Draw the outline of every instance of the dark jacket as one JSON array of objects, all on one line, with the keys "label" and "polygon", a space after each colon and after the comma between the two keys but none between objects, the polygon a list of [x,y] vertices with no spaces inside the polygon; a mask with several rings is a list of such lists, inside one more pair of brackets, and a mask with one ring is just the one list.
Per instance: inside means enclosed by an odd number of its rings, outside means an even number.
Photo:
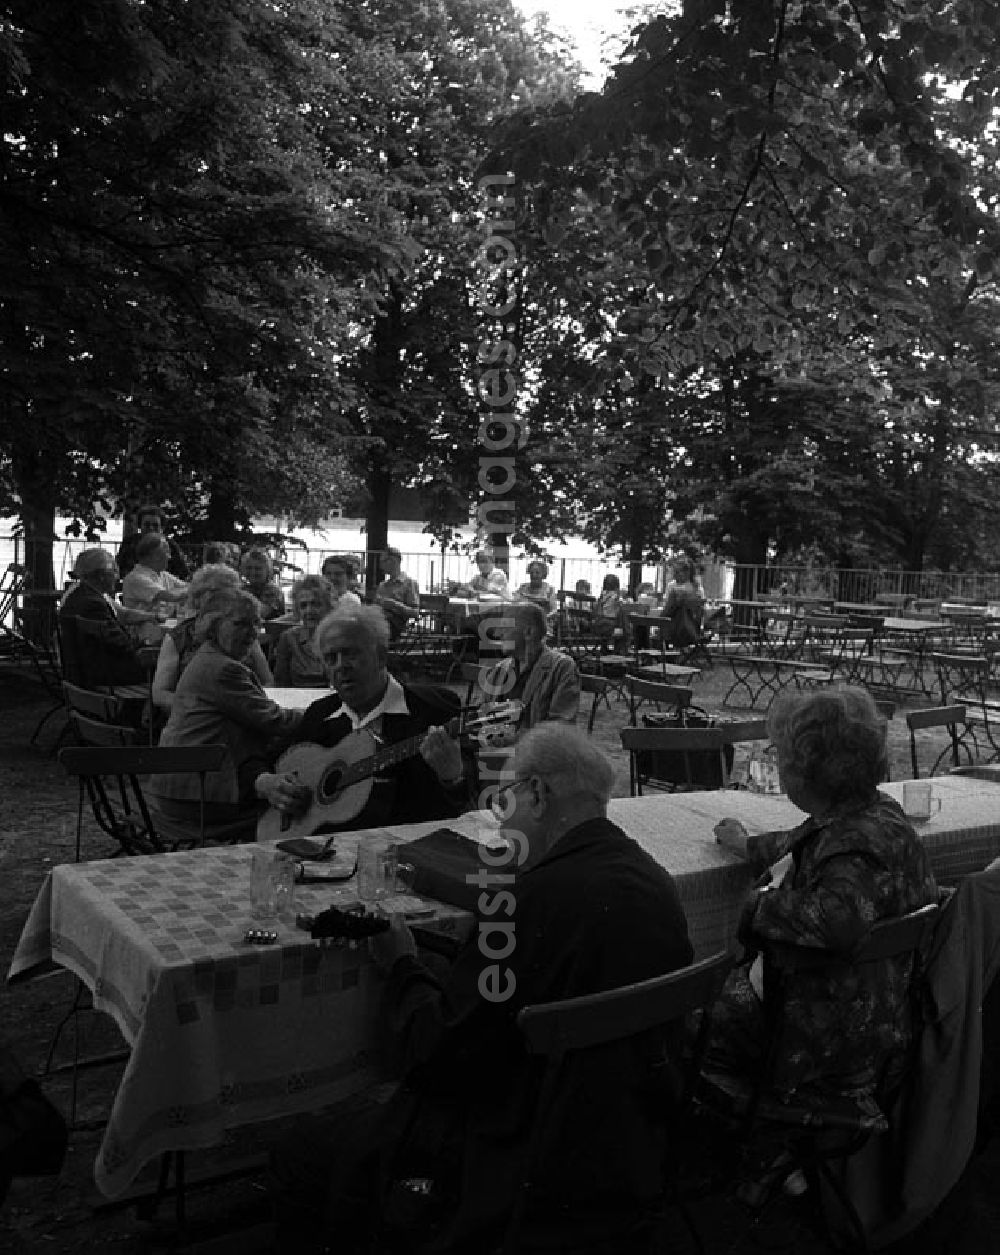
[{"label": "dark jacket", "polygon": [[513,657],[505,658],[489,670],[482,681],[482,689],[490,701],[505,701],[513,698],[522,702],[522,714],[517,726],[519,731],[527,730],[545,721],[558,721],[575,724],[579,708],[580,690],[580,678],[576,663],[569,654],[544,646],[520,686],[516,683]]},{"label": "dark jacket", "polygon": [[[257,677],[245,666],[208,641],[197,650],[178,681],[173,705],[160,739],[161,746],[202,746],[220,743],[226,745],[227,755],[220,770],[205,776],[205,800],[238,806],[251,813],[259,806],[253,788],[255,777],[270,766],[269,747],[276,738],[289,733],[300,722],[300,713],[282,709],[266,695]],[[192,772],[152,776],[145,790],[150,796],[177,801],[196,801],[199,797],[199,777]]]},{"label": "dark jacket", "polygon": [[119,622],[109,601],[103,594],[85,581],[81,581],[67,596],[58,614],[63,675],[68,682],[85,687],[109,686],[142,683],[148,678],[137,658],[133,638]]},{"label": "dark jacket", "polygon": [[673,584],[668,590],[661,616],[668,622],[663,629],[667,643],[678,648],[683,648],[696,644],[700,638],[705,599],[703,594],[692,584]]},{"label": "dark jacket", "polygon": [[[433,1126],[445,1112],[458,1143],[463,1195],[454,1228],[463,1236],[502,1221],[510,1205],[537,1093],[540,1068],[525,1052],[514,1020],[525,1005],[597,992],[679,969],[693,959],[685,918],[671,876],[608,819],[594,819],[572,830],[534,867],[520,875],[513,890],[517,908],[508,912],[489,900],[499,889],[487,889],[480,905],[486,913],[442,985],[415,958],[403,957],[392,968],[387,993],[391,1028],[400,1045],[407,1085],[399,1101],[415,1098],[434,1109],[426,1114]],[[578,1057],[567,1067],[551,1132],[558,1130],[542,1149],[539,1191],[553,1198],[655,1198],[661,1186],[662,1141],[649,1113],[650,1066],[678,1043],[657,1033],[650,1038],[613,1044]],[[490,1001],[479,991],[480,972],[494,962],[511,973],[515,984],[507,1000]],[[484,926],[512,923],[514,947],[501,961],[485,957],[484,950],[503,951],[503,933],[484,934]]]},{"label": "dark jacket", "polygon": [[[476,798],[476,777],[474,760],[470,752],[463,751],[465,777],[461,785],[452,789],[445,788],[414,746],[414,754],[377,775],[369,802],[359,814],[338,827],[352,830],[392,823],[408,823],[456,816],[474,805]],[[461,705],[457,696],[448,688],[429,686],[403,686],[409,715],[384,715],[382,721],[382,741],[387,745],[396,745],[409,738],[417,738],[432,726],[443,725],[460,714]],[[294,744],[306,742],[333,748],[353,731],[350,722],[345,715],[338,715],[342,702],[339,694],[333,693],[309,705],[294,735]]]},{"label": "dark jacket", "polygon": [[[895,800],[877,792],[869,802],[839,807],[820,819],[810,819],[787,834],[768,834],[750,841],[751,859],[768,865],[788,851],[793,855],[792,870],[778,889],[753,894],[745,914],[752,937],[797,945],[822,947],[847,956],[866,939],[873,925],[937,901],[938,892],[924,846]],[[910,962],[888,958],[863,969],[800,974],[788,982],[785,1001],[787,1053],[777,1071],[777,1084],[789,1089],[820,1078],[843,1087],[871,1084],[874,1059],[905,1046],[910,1034],[907,996]]]}]

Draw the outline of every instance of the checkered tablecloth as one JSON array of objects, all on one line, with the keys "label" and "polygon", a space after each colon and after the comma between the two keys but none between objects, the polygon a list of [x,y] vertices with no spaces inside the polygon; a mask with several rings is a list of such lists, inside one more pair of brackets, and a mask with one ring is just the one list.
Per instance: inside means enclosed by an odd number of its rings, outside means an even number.
[{"label": "checkered tablecloth", "polygon": [[[122,1192],[145,1163],[163,1151],[217,1144],[231,1128],[267,1118],[315,1110],[345,1097],[375,1079],[379,978],[364,948],[316,944],[291,923],[278,921],[279,944],[263,948],[248,945],[251,847],[244,846],[58,866],[49,874],[27,920],[8,977],[13,983],[58,966],[72,970],[93,992],[95,1005],[113,1016],[132,1048],[98,1156],[94,1177],[108,1197]],[[609,816],[674,875],[698,958],[733,945],[740,906],[751,879],[747,866],[715,842],[713,828],[725,816],[738,817],[751,833],[793,826],[804,817],[786,798],[727,791],[613,800]],[[1000,789],[991,781],[946,776],[932,782],[942,810],[920,828],[937,875],[945,881],[982,867],[1000,852]],[[298,909],[309,913],[356,898],[353,881],[339,885],[298,886]],[[342,836],[337,843],[415,839],[441,825],[428,823]],[[448,825],[483,841],[496,830],[491,817],[473,813]],[[459,932],[471,922],[458,908],[437,906],[435,926]],[[901,797],[901,782],[886,789]]]}]

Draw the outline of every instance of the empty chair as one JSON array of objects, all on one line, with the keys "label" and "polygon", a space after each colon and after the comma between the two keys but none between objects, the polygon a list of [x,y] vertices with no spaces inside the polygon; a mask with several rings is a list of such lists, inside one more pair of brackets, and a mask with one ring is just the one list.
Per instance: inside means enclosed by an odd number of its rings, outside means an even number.
[{"label": "empty chair", "polygon": [[[88,744],[60,750],[58,758],[67,773],[76,776],[80,782],[76,837],[75,861],[80,861],[84,796],[89,798],[94,818],[100,827],[119,844],[118,854],[156,853],[207,842],[254,840],[256,819],[223,825],[207,823],[204,816],[204,780],[206,773],[220,769],[227,753],[224,745],[181,747],[148,746],[134,729],[78,717],[78,724],[83,725]],[[197,831],[153,811],[147,802],[140,782],[144,776],[181,772],[197,773],[201,784],[202,810]]]},{"label": "empty chair", "polygon": [[[681,725],[686,724],[688,714],[692,709],[693,690],[686,686],[669,684],[629,674],[625,679],[625,686],[629,704],[630,724],[637,727],[639,711],[643,703],[649,703],[660,714]],[[705,712],[695,708],[697,715],[704,716]]]},{"label": "empty chair", "polygon": [[906,714],[906,721],[909,732],[911,762],[913,777],[918,779],[921,775],[918,752],[917,731],[940,727],[947,732],[948,741],[934,756],[927,775],[936,775],[941,768],[960,767],[963,750],[967,763],[973,763],[973,753],[962,739],[967,735],[975,735],[966,722],[966,711],[964,705],[955,704],[911,711]]},{"label": "empty chair", "polygon": [[[76,861],[80,860],[84,802],[88,798],[93,815],[100,828],[117,842],[121,854],[143,854],[212,841],[253,840],[256,821],[220,824],[206,823],[204,805],[205,774],[218,769],[226,754],[224,745],[169,747],[149,746],[144,730],[123,720],[132,702],[109,693],[94,692],[66,683],[64,689],[71,723],[78,745],[61,751],[58,759],[66,771],[79,779],[76,843]],[[143,793],[142,776],[192,771],[198,775],[201,798],[197,827],[182,825],[154,812]]]},{"label": "empty chair", "polygon": [[[516,1255],[525,1240],[533,1250],[533,1222],[539,1226],[540,1249],[563,1250],[586,1249],[586,1243],[602,1238],[609,1242],[621,1241],[621,1250],[633,1250],[629,1243],[652,1229],[664,1208],[678,1205],[700,1245],[669,1160],[663,1166],[664,1192],[645,1209],[623,1200],[619,1212],[587,1209],[591,1199],[582,1198],[571,1208],[560,1208],[554,1218],[536,1205],[536,1179],[544,1167],[543,1147],[556,1134],[561,1112],[565,1118],[566,1103],[559,1105],[560,1091],[573,1065],[588,1053],[600,1059],[610,1046],[633,1039],[645,1039],[651,1064],[648,1091],[642,1102],[650,1124],[676,1128],[691,1100],[709,1025],[710,1011],[731,965],[731,956],[721,953],[672,973],[595,994],[525,1007],[516,1018],[527,1051],[544,1062],[545,1067],[517,1193],[502,1247],[502,1255]],[[677,1048],[685,1017],[702,1010],[695,1049],[682,1069]]]},{"label": "empty chair", "polygon": [[768,740],[766,719],[757,719],[697,727],[625,728],[620,731],[621,743],[630,755],[630,784],[632,796],[641,796],[645,785],[672,791],[713,790],[730,785],[735,743]]}]

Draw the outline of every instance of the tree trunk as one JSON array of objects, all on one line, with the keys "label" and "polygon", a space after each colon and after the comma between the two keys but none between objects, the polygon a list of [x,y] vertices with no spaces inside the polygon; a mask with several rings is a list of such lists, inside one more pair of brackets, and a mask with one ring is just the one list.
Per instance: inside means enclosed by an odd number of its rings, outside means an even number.
[{"label": "tree trunk", "polygon": [[632,527],[630,536],[626,546],[624,556],[629,566],[628,588],[629,596],[632,600],[636,599],[638,587],[642,581],[643,560],[644,552],[644,530],[637,520]]},{"label": "tree trunk", "polygon": [[237,531],[236,520],[236,502],[228,479],[213,479],[211,486],[205,523],[206,533],[204,540],[229,541],[234,539]]},{"label": "tree trunk", "polygon": [[[372,362],[373,376],[370,393],[386,419],[392,413],[394,401],[401,393],[401,355],[403,336],[402,296],[398,285],[392,282],[389,289],[385,312],[374,325]],[[384,551],[388,544],[389,512],[393,477],[391,463],[393,443],[393,424],[382,421],[376,434],[382,438],[370,449],[368,478],[369,500],[366,511],[366,543],[369,553]],[[376,578],[376,562],[368,561],[367,566],[366,584],[370,593]]]},{"label": "tree trunk", "polygon": [[[366,514],[367,551],[370,555],[383,553],[388,546],[389,513],[392,476],[387,460],[385,446],[381,445],[372,449],[369,465],[368,485],[369,499]],[[370,556],[366,564],[366,591],[372,595],[380,577],[379,564]]]},{"label": "tree trunk", "polygon": [[[44,592],[54,590],[53,546],[56,538],[54,529],[57,503],[54,488],[56,481],[42,453],[17,450],[12,457],[12,472],[20,501],[19,516],[23,533],[23,564],[26,569],[25,589]],[[20,625],[28,639],[44,645],[51,641],[54,628],[54,603],[51,597],[34,598],[29,590],[22,598],[20,612]]]}]

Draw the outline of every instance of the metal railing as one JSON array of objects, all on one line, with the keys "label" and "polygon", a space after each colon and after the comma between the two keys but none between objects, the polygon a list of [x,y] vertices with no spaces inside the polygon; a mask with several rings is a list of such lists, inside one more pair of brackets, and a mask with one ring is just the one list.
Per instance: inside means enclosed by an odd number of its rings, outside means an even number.
[{"label": "metal railing", "polygon": [[874,603],[880,598],[937,601],[964,601],[981,604],[1000,599],[1000,572],[947,572],[938,570],[908,571],[896,568],[839,568],[735,565],[732,569],[732,598],[749,600],[779,599],[783,596],[807,598],[814,597],[843,602]]},{"label": "metal railing", "polygon": [[[280,551],[268,549],[275,560],[276,578],[287,593],[296,578],[306,574],[319,574],[325,560],[333,555],[353,557],[363,586],[365,571],[376,568],[382,552],[331,545],[301,546],[289,544]],[[402,571],[415,580],[423,592],[447,592],[450,585],[467,583],[476,572],[474,560],[463,552],[409,552],[402,550]],[[600,592],[606,574],[616,574],[623,590],[629,586],[630,566],[611,560],[560,557],[549,562],[548,582],[558,589],[574,590],[578,581],[586,580],[595,594]],[[70,581],[78,552],[96,543],[74,538],[59,538],[44,547],[51,552],[53,587],[62,590]],[[0,577],[13,564],[26,567],[29,571],[35,568],[22,537],[11,533],[0,533]],[[512,590],[528,582],[527,567],[535,558],[513,552],[508,565],[508,581]],[[665,569],[661,564],[643,566],[642,579],[659,587],[665,582]],[[204,546],[180,546],[192,570],[204,561]],[[37,590],[29,581],[21,597],[26,603]],[[102,545],[114,553],[118,548],[118,539],[109,539]],[[3,620],[9,626],[13,625],[9,612]]]}]

